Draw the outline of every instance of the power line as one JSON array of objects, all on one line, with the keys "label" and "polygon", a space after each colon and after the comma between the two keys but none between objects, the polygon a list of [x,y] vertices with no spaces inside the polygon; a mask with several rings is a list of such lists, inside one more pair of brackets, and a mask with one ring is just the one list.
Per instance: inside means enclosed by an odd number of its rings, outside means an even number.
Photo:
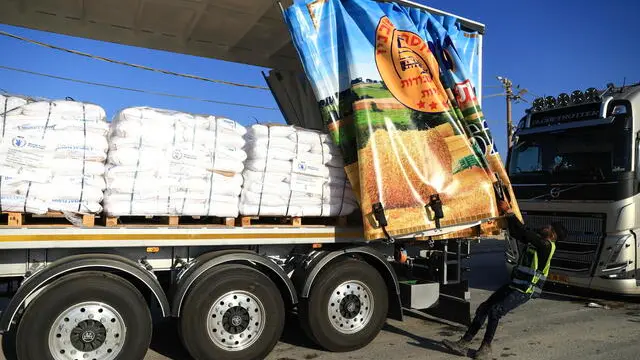
[{"label": "power line", "polygon": [[15,39],[48,48],[66,52],[77,55],[107,62],[131,67],[154,72],[197,80],[209,82],[240,87],[263,90],[269,90],[268,87],[238,83],[221,80],[212,79],[190,74],[180,73],[167,70],[154,68],[142,65],[135,64],[91,54],[57,46],[9,33],[0,30],[0,35],[6,36]]},{"label": "power line", "polygon": [[8,66],[0,65],[0,69],[23,73],[33,75],[67,81],[89,85],[115,89],[134,92],[154,95],[168,97],[184,99],[218,104],[234,106],[271,110],[278,110],[277,108],[237,103],[206,99],[181,95],[159,92],[145,90],[120,86],[101,83],[77,79],[42,73],[28,70],[10,67]]}]

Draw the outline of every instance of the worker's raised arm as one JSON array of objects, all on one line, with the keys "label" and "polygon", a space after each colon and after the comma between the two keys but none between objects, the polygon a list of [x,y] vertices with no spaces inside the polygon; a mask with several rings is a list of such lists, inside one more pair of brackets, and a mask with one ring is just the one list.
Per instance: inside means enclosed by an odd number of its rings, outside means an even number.
[{"label": "worker's raised arm", "polygon": [[538,251],[545,252],[549,249],[549,243],[540,236],[537,232],[526,229],[523,223],[516,217],[508,203],[504,200],[498,202],[498,207],[507,218],[509,235],[514,238],[526,244],[532,244]]},{"label": "worker's raised arm", "polygon": [[534,246],[539,252],[546,252],[549,248],[549,242],[544,239],[541,235],[534,231],[526,229],[524,225],[518,219],[515,215],[509,215],[507,218],[508,223],[508,227],[510,236],[526,244],[530,244]]}]

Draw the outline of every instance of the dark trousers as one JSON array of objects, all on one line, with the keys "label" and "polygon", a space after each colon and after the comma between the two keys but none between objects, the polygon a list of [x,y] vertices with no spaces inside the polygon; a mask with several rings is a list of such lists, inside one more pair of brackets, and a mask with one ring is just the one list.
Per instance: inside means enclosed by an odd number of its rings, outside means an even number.
[{"label": "dark trousers", "polygon": [[484,302],[478,307],[473,321],[463,338],[468,341],[471,341],[479,331],[481,327],[488,318],[487,328],[484,336],[483,343],[491,344],[498,326],[499,320],[510,311],[525,303],[530,299],[530,295],[521,292],[510,288],[508,284],[503,286],[494,293]]}]

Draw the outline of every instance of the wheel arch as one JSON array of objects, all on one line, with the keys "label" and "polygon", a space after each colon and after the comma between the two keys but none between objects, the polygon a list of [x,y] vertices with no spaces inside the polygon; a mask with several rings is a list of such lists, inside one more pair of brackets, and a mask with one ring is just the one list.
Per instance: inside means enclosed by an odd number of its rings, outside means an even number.
[{"label": "wheel arch", "polygon": [[187,294],[190,289],[197,280],[209,270],[213,269],[217,266],[225,264],[231,264],[235,263],[249,266],[259,271],[268,277],[275,283],[283,297],[286,305],[293,306],[298,303],[298,297],[294,285],[282,268],[270,260],[250,250],[222,250],[204,254],[195,259],[191,265],[181,274],[173,297],[171,313],[173,317],[179,317],[182,311],[182,305]]},{"label": "wheel arch", "polygon": [[81,254],[62,258],[51,263],[43,269],[26,278],[12,298],[0,317],[0,332],[6,332],[10,330],[20,310],[29,298],[54,281],[62,276],[82,271],[103,271],[115,274],[130,282],[141,292],[145,290],[151,292],[157,301],[164,317],[170,316],[170,306],[164,291],[155,276],[135,262],[122,256],[111,254]]},{"label": "wheel arch", "polygon": [[387,286],[389,299],[389,308],[388,317],[402,321],[403,319],[403,312],[400,294],[400,287],[396,273],[383,254],[369,247],[353,247],[336,251],[328,252],[318,257],[310,267],[305,276],[301,288],[300,297],[304,299],[309,297],[313,283],[321,271],[337,261],[343,257],[354,257],[371,265],[378,271],[384,280]]}]

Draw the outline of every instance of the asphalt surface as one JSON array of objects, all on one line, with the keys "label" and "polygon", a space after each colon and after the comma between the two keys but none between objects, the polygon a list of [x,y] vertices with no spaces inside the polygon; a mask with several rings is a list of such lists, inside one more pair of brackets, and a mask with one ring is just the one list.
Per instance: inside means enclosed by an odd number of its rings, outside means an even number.
[{"label": "asphalt surface", "polygon": [[[495,359],[585,360],[605,359],[628,360],[640,358],[640,303],[616,300],[597,300],[545,294],[542,298],[531,301],[503,318],[494,342],[493,355]],[[295,318],[289,319],[282,340],[266,360],[336,360],[341,359],[362,360],[415,359],[463,359],[449,353],[439,344],[442,339],[456,339],[464,332],[464,328],[428,317],[421,314],[408,312],[404,322],[389,320],[380,335],[369,345],[363,349],[349,353],[326,353],[305,338]],[[473,309],[507,280],[501,242],[486,241],[476,246],[476,253],[469,262],[473,269],[469,276]],[[155,328],[151,348],[145,360],[186,360],[190,358],[181,345],[174,326],[171,322],[161,322]],[[590,308],[585,305],[594,300],[610,309]],[[479,339],[473,342],[473,348],[479,346]],[[15,360],[5,358],[0,355],[0,360]],[[474,353],[470,348],[468,356]]]}]

